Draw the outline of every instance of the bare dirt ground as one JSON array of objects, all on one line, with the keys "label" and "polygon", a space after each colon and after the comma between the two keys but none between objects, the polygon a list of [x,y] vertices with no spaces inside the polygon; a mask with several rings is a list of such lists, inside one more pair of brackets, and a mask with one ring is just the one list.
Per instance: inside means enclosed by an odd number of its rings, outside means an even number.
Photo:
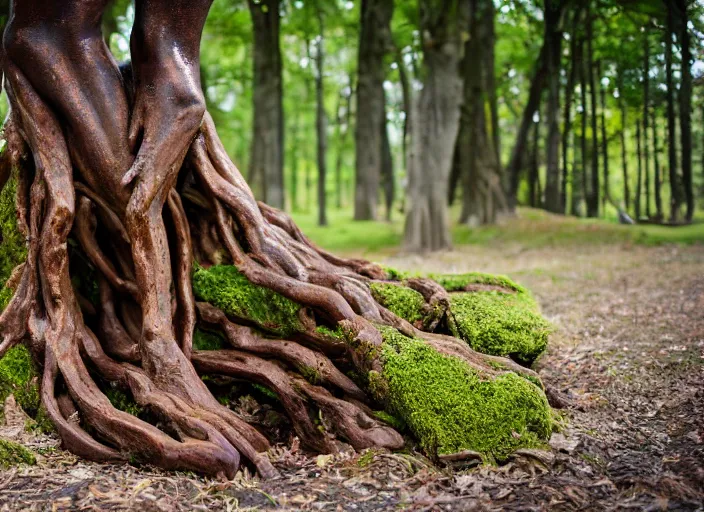
[{"label": "bare dirt ground", "polygon": [[385,263],[402,268],[449,272],[476,270],[508,274],[534,291],[546,315],[559,327],[548,352],[537,364],[543,379],[569,397],[573,405],[563,412],[567,425],[551,439],[552,450],[523,452],[503,467],[480,467],[454,472],[434,467],[419,454],[367,453],[309,457],[294,447],[276,449],[276,459],[284,478],[260,483],[245,471],[230,483],[130,466],[108,466],[82,462],[57,448],[55,439],[35,437],[7,426],[2,435],[19,438],[42,455],[37,465],[0,471],[0,510],[230,510],[278,508],[292,510],[625,510],[704,510],[704,246],[647,248],[610,245],[531,249],[504,245],[495,247],[463,247],[453,252],[425,257],[387,257]]}]

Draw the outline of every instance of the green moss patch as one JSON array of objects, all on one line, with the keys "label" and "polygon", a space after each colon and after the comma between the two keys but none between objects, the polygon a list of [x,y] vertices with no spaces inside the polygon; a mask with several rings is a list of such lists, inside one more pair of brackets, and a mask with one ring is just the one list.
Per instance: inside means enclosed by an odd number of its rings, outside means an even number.
[{"label": "green moss patch", "polygon": [[421,340],[407,337],[389,327],[381,327],[384,342],[381,357],[384,374],[375,376],[374,385],[379,391],[380,379],[386,382],[388,412],[404,420],[427,453],[443,455],[468,450],[480,452],[490,460],[503,460],[518,448],[542,446],[549,437],[552,427],[550,407],[542,390],[516,374],[508,372],[495,377],[480,374],[460,359],[441,354]]},{"label": "green moss patch", "polygon": [[15,206],[16,190],[16,180],[12,176],[0,193],[0,283],[4,284],[0,292],[0,311],[6,307],[14,292],[4,286],[16,266],[26,260],[27,252],[25,237],[18,231]]},{"label": "green moss patch", "polygon": [[412,323],[422,320],[424,315],[425,300],[420,293],[408,287],[387,283],[372,283],[370,287],[372,295],[377,302],[388,309],[400,318],[403,318]]},{"label": "green moss patch", "polygon": [[299,315],[302,306],[281,295],[266,288],[252,284],[236,267],[229,265],[217,265],[207,269],[199,268],[194,272],[193,281],[193,289],[198,299],[208,302],[221,309],[228,315],[249,321],[268,331],[284,337],[303,330]]},{"label": "green moss patch", "polygon": [[540,354],[545,350],[552,327],[540,314],[536,303],[528,292],[508,293],[493,290],[468,293],[453,294],[450,303],[450,329],[454,335],[466,341],[473,349],[486,354],[511,357],[518,362],[525,365],[531,365]]},{"label": "green moss patch", "polygon": [[527,293],[527,290],[510,279],[506,276],[475,272],[460,274],[432,274],[428,276],[437,282],[449,292],[454,292],[463,291],[468,287],[472,285],[481,285],[501,287],[509,291],[521,293]]},{"label": "green moss patch", "polygon": [[13,394],[19,406],[32,417],[36,416],[40,406],[40,398],[38,386],[38,375],[33,365],[31,355],[25,346],[19,345],[8,350],[5,355],[0,361],[0,408],[2,408],[7,396]]},{"label": "green moss patch", "polygon": [[218,333],[202,330],[196,327],[193,337],[193,348],[197,350],[219,350],[231,347],[222,336]]},{"label": "green moss patch", "polygon": [[105,393],[105,394],[115,408],[119,410],[138,417],[144,410],[141,406],[137,404],[131,396],[116,388],[109,388]]},{"label": "green moss patch", "polygon": [[0,467],[7,468],[21,464],[36,465],[36,459],[34,453],[25,447],[17,443],[4,439],[0,439]]}]

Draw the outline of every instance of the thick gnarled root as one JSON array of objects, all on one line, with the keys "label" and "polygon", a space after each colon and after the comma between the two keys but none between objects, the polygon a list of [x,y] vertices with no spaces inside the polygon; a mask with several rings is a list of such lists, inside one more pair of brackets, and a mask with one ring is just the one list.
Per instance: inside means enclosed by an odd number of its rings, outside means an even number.
[{"label": "thick gnarled root", "polygon": [[[263,478],[278,475],[267,455],[270,445],[266,437],[211,394],[201,377],[221,376],[262,385],[272,391],[305,447],[316,452],[335,452],[347,443],[357,450],[371,447],[402,448],[405,438],[375,411],[381,409],[401,420],[427,453],[442,458],[451,453],[481,452],[488,459],[502,459],[515,447],[537,445],[550,434],[550,414],[538,375],[509,359],[477,353],[462,332],[453,309],[454,292],[440,280],[417,278],[394,281],[388,271],[366,261],[337,258],[312,244],[286,214],[255,201],[245,181],[229,159],[207,114],[200,132],[192,142],[175,186],[164,193],[163,223],[170,254],[156,258],[173,283],[168,312],[172,335],[157,340],[144,336],[144,297],[131,249],[134,226],[97,191],[73,179],[71,160],[57,120],[18,73],[10,79],[21,85],[22,97],[10,95],[29,145],[10,132],[7,138],[34,157],[33,166],[25,162],[18,185],[19,227],[28,234],[27,260],[14,282],[14,297],[0,318],[1,352],[24,340],[43,368],[41,398],[67,449],[87,458],[103,461],[147,460],[164,468],[185,469],[233,477],[242,459],[251,462]],[[105,387],[118,387],[150,414],[146,420],[117,409],[106,396]],[[195,324],[219,340],[209,351],[193,346]],[[72,285],[72,258],[95,276],[93,281]],[[80,423],[68,420],[77,413]]]}]

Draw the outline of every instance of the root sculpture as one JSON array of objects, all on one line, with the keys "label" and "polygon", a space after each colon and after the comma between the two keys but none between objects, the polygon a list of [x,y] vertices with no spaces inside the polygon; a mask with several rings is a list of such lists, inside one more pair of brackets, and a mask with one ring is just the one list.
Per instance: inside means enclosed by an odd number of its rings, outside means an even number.
[{"label": "root sculpture", "polygon": [[[251,464],[263,478],[278,474],[267,455],[272,440],[217,397],[211,379],[266,388],[304,446],[314,452],[335,452],[344,446],[398,449],[414,438],[430,456],[454,460],[474,451],[499,460],[518,447],[539,444],[551,434],[551,413],[538,375],[498,352],[472,350],[467,317],[459,320],[453,311],[454,293],[516,294],[509,284],[484,281],[459,287],[427,278],[408,278],[368,262],[335,257],[312,244],[286,214],[258,202],[221,144],[205,105],[199,77],[199,43],[211,0],[136,0],[136,19],[131,42],[132,64],[119,68],[102,39],[99,22],[108,0],[14,0],[3,42],[3,73],[11,108],[4,130],[6,147],[0,160],[1,184],[14,187],[17,236],[3,232],[3,245],[23,239],[22,260],[6,284],[12,296],[0,317],[0,355],[20,345],[27,348],[41,374],[40,403],[69,451],[95,461],[126,461],[135,458],[163,467],[232,477],[242,463]],[[117,405],[107,397],[117,389],[144,414]],[[538,351],[522,351],[521,363],[530,363]],[[411,307],[394,300],[412,293]]]}]

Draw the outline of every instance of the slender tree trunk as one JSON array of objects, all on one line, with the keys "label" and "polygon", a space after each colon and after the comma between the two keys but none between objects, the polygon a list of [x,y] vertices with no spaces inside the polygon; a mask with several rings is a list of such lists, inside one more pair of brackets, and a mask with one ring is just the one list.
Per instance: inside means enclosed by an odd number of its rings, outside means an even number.
[{"label": "slender tree trunk", "polygon": [[[561,212],[565,212],[568,204],[567,195],[567,186],[569,174],[569,149],[570,137],[572,133],[572,116],[573,98],[577,68],[579,64],[578,57],[578,41],[575,28],[578,20],[579,12],[576,12],[572,26],[569,55],[570,57],[570,66],[567,83],[565,88],[564,119],[562,138],[562,154],[563,162],[561,188]],[[572,195],[574,195],[574,167],[571,179],[572,188],[571,186]]]},{"label": "slender tree trunk", "polygon": [[643,113],[643,130],[642,137],[643,141],[644,173],[645,195],[645,213],[646,217],[651,218],[650,168],[650,162],[648,130],[650,114],[649,115],[650,101],[649,91],[650,73],[650,57],[649,30],[646,25],[644,36],[644,55],[643,78],[643,90],[644,94]]},{"label": "slender tree trunk", "polygon": [[591,156],[591,187],[589,197],[587,204],[587,213],[589,217],[599,217],[599,164],[597,110],[597,97],[594,73],[593,44],[593,21],[591,5],[588,5],[587,12],[587,30],[588,74],[591,104],[590,108],[591,118],[592,147]]},{"label": "slender tree trunk", "polygon": [[691,121],[692,99],[692,76],[691,71],[692,55],[690,41],[688,9],[688,0],[673,0],[676,19],[677,34],[681,50],[681,76],[679,94],[679,113],[681,145],[682,177],[686,206],[685,220],[691,223],[695,209],[692,174],[692,140]]},{"label": "slender tree trunk", "polygon": [[619,67],[618,74],[618,82],[619,96],[618,101],[621,114],[621,130],[620,134],[621,140],[621,154],[622,160],[623,186],[624,206],[626,211],[630,211],[630,199],[629,180],[627,150],[627,138],[626,134],[627,116],[627,110],[623,96],[624,94],[623,71],[621,67]]},{"label": "slender tree trunk", "polygon": [[382,148],[381,182],[385,203],[385,209],[386,221],[389,222],[392,220],[392,214],[395,191],[395,183],[392,152],[389,141],[386,115],[384,115],[380,127],[381,132]]},{"label": "slender tree trunk", "polygon": [[261,198],[268,204],[277,208],[283,208],[285,196],[283,164],[284,142],[284,121],[282,79],[282,64],[280,46],[280,27],[279,0],[248,1],[254,30],[253,83],[253,100],[254,106],[252,147],[249,165],[249,181],[256,195]]},{"label": "slender tree trunk", "polygon": [[678,181],[677,153],[676,142],[676,120],[674,96],[675,89],[674,84],[672,68],[672,39],[674,31],[674,23],[671,2],[668,2],[667,19],[667,28],[665,34],[666,87],[668,140],[668,159],[670,188],[671,192],[670,207],[670,221],[675,222],[678,218],[681,202],[680,185]]},{"label": "slender tree trunk", "polygon": [[562,32],[559,28],[561,12],[560,0],[546,0],[545,6],[546,37],[549,37],[548,52],[548,90],[546,123],[547,121],[547,145],[545,199],[545,207],[549,212],[559,213],[563,210],[560,198],[560,161],[559,157],[560,141],[560,133],[559,118],[560,100],[559,96],[562,49]]},{"label": "slender tree trunk", "polygon": [[517,135],[513,147],[510,160],[505,173],[508,184],[507,191],[509,208],[513,210],[516,206],[520,175],[524,163],[523,161],[530,130],[535,112],[539,109],[542,94],[547,77],[548,61],[547,39],[542,47],[535,66],[527,103],[522,115]]},{"label": "slender tree trunk", "polygon": [[384,111],[384,97],[383,82],[385,78],[384,56],[390,41],[390,30],[389,26],[393,11],[393,0],[361,0],[361,26],[359,43],[358,66],[357,113],[355,136],[356,165],[355,170],[356,183],[355,188],[354,220],[367,220],[376,219],[382,162],[382,149],[383,144],[380,127],[382,120],[385,120]]},{"label": "slender tree trunk", "polygon": [[[343,190],[342,169],[348,135],[350,130],[352,99],[354,89],[353,78],[350,73],[348,84],[341,93],[337,114],[337,143],[338,149],[336,157],[335,170],[335,183],[336,207],[340,210],[343,206]],[[340,113],[340,109],[344,109],[344,114]]]},{"label": "slender tree trunk", "polygon": [[463,50],[462,38],[469,28],[468,4],[462,0],[445,1],[445,8],[438,10],[431,0],[421,0],[421,33],[423,37],[423,88],[416,103],[411,131],[413,148],[409,164],[408,210],[405,226],[405,245],[408,250],[418,252],[445,249],[452,245],[448,219],[448,182],[456,139],[458,134],[463,90],[461,77],[458,72]]},{"label": "slender tree trunk", "polygon": [[539,153],[540,121],[534,123],[533,135],[529,177],[529,205],[534,208],[540,207],[541,203],[541,190],[539,172]]},{"label": "slender tree trunk", "polygon": [[290,163],[291,171],[291,185],[290,189],[291,199],[291,206],[293,212],[298,211],[300,207],[299,202],[299,165],[300,155],[299,151],[300,137],[300,131],[301,129],[299,120],[300,114],[296,108],[294,115],[294,122],[290,133],[293,144],[291,148],[291,159]]},{"label": "slender tree trunk", "polygon": [[598,63],[598,73],[600,80],[601,117],[601,133],[603,158],[603,197],[602,204],[610,200],[609,173],[609,161],[608,142],[606,126],[606,88],[601,81],[601,60]]},{"label": "slender tree trunk", "polygon": [[496,11],[493,2],[485,2],[484,9],[483,19],[485,34],[485,49],[484,54],[485,58],[483,75],[485,83],[483,88],[486,89],[490,112],[491,127],[490,131],[497,164],[501,165],[501,141],[496,80],[495,63],[495,45],[496,41],[495,22]]},{"label": "slender tree trunk", "polygon": [[659,158],[659,143],[657,131],[657,121],[656,110],[654,107],[651,112],[652,118],[653,155],[654,165],[654,182],[653,184],[656,210],[656,217],[657,221],[662,221],[663,217],[662,207],[661,186],[661,180],[662,182]]},{"label": "slender tree trunk", "polygon": [[316,45],[316,53],[315,57],[316,67],[316,121],[317,143],[318,189],[318,224],[325,227],[328,223],[327,216],[326,200],[327,146],[327,116],[325,111],[324,98],[324,28],[323,13],[318,6],[319,38]]},{"label": "slender tree trunk", "polygon": [[641,216],[641,206],[642,184],[642,177],[643,171],[642,166],[643,158],[642,160],[641,139],[641,121],[637,120],[636,130],[637,154],[637,175],[635,201],[635,211],[636,221],[640,220]]},{"label": "slender tree trunk", "polygon": [[408,128],[410,124],[410,118],[412,109],[411,104],[411,95],[410,86],[407,69],[400,49],[396,49],[396,64],[397,64],[402,91],[403,110],[404,114],[402,140],[402,148],[403,168],[407,170],[408,146]]},{"label": "slender tree trunk", "polygon": [[587,117],[588,113],[587,98],[587,73],[585,68],[587,64],[584,58],[585,49],[583,44],[582,49],[580,72],[580,87],[581,99],[580,97],[582,111],[581,120],[581,134],[580,141],[581,151],[580,155],[581,159],[581,199],[585,205],[589,200],[589,195],[587,161]]}]

